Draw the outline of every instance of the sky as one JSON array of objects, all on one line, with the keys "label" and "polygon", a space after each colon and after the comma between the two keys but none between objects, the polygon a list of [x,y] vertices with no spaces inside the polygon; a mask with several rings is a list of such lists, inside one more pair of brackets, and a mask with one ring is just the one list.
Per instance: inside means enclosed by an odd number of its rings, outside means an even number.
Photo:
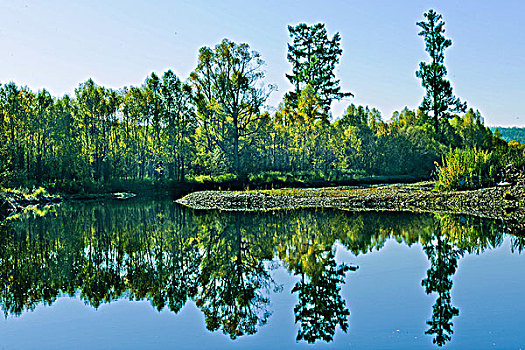
[{"label": "sky", "polygon": [[342,91],[350,91],[356,96],[334,104],[332,110],[334,118],[341,117],[349,104],[366,105],[380,109],[384,120],[388,120],[396,110],[417,108],[425,93],[415,74],[420,61],[428,60],[416,22],[423,20],[423,13],[432,8],[443,15],[447,37],[454,43],[445,53],[445,62],[455,95],[483,114],[486,124],[492,126],[525,126],[525,32],[522,17],[525,12],[525,1],[517,0],[485,1],[478,0],[448,1],[401,0],[395,1],[355,0],[272,0],[261,1],[237,0],[206,1],[202,0],[142,1],[135,0],[89,1],[57,0],[0,0],[0,83],[14,82],[35,91],[45,88],[57,97],[73,93],[80,83],[92,77],[97,84],[116,89],[131,85],[140,86],[151,72],[161,74],[170,68],[184,81],[196,66],[198,50],[203,46],[215,47],[224,37],[238,43],[247,43],[265,60],[266,84],[276,84],[278,90],[271,95],[268,104],[276,108],[284,94],[292,88],[284,75],[292,70],[286,58],[289,36],[287,25],[324,22],[330,36],[340,32],[343,52],[335,75],[341,82]]}]

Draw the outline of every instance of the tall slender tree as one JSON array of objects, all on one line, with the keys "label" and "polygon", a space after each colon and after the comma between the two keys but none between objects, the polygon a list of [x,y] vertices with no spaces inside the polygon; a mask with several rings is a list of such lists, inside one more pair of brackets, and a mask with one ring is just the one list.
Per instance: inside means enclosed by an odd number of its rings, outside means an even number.
[{"label": "tall slender tree", "polygon": [[420,69],[416,72],[416,76],[421,79],[421,84],[426,90],[426,94],[422,102],[420,107],[423,111],[432,113],[432,122],[436,132],[440,132],[440,124],[451,117],[450,112],[466,112],[466,103],[463,103],[453,95],[452,88],[450,81],[445,78],[447,70],[444,64],[444,54],[446,49],[452,45],[452,41],[444,36],[445,31],[444,27],[445,23],[442,19],[442,15],[432,9],[423,15],[427,20],[415,23],[422,29],[418,35],[423,36],[425,40],[426,50],[430,56],[431,62],[420,62]]},{"label": "tall slender tree", "polygon": [[195,128],[195,111],[191,99],[192,95],[190,86],[182,83],[173,71],[169,70],[162,76],[162,86],[161,93],[163,122],[166,126],[166,132],[170,165],[168,166],[170,178],[176,178],[181,181],[184,181],[185,169],[191,143],[189,139]]}]

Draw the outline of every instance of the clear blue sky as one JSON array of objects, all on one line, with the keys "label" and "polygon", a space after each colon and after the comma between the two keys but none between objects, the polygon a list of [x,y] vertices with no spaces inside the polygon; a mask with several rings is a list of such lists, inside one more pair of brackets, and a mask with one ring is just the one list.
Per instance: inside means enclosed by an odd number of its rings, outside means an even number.
[{"label": "clear blue sky", "polygon": [[483,114],[488,125],[525,126],[525,32],[523,21],[525,2],[520,0],[484,1],[428,1],[414,0],[392,1],[311,0],[221,1],[186,0],[172,1],[93,0],[87,1],[55,0],[37,1],[0,0],[0,83],[12,81],[36,90],[45,88],[55,95],[71,94],[79,84],[91,77],[99,84],[114,88],[141,84],[152,71],[161,73],[170,68],[185,80],[196,65],[198,49],[203,46],[213,46],[225,37],[236,42],[246,42],[266,60],[266,81],[277,85],[279,90],[272,95],[269,103],[276,107],[285,92],[291,88],[284,75],[291,70],[285,56],[289,24],[325,22],[330,35],[336,32],[341,33],[343,53],[336,73],[344,90],[354,92],[355,98],[333,105],[333,115],[339,117],[349,103],[368,105],[380,109],[385,120],[402,107],[417,108],[424,93],[415,74],[419,61],[428,59],[416,24],[428,9],[433,8],[444,16],[447,36],[453,40],[453,46],[446,51],[446,63],[455,94]]}]

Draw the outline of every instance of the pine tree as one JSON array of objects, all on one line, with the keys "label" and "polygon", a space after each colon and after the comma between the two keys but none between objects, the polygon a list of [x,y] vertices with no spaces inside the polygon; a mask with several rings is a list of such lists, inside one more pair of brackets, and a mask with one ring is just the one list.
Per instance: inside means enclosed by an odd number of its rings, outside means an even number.
[{"label": "pine tree", "polygon": [[295,91],[289,92],[289,96],[296,104],[302,90],[309,84],[321,99],[324,109],[328,110],[333,100],[335,99],[339,100],[345,97],[354,96],[350,92],[340,92],[339,80],[336,79],[334,74],[335,66],[339,61],[339,57],[342,53],[340,46],[341,36],[337,33],[330,39],[328,35],[324,24],[320,23],[310,26],[303,23],[294,26],[288,26],[292,43],[288,45],[288,60],[292,65],[292,73],[286,75],[291,84],[295,85]]},{"label": "pine tree", "polygon": [[420,69],[416,72],[416,76],[421,79],[421,84],[426,90],[426,94],[421,104],[420,108],[425,112],[432,112],[432,122],[436,132],[440,132],[440,125],[446,120],[451,117],[450,112],[465,112],[467,103],[463,103],[453,95],[451,83],[446,78],[447,70],[444,64],[444,54],[445,50],[452,45],[452,41],[443,35],[445,31],[442,16],[431,9],[423,15],[427,20],[415,23],[422,29],[418,35],[423,36],[425,40],[426,49],[431,59],[430,63],[424,62],[420,62]]}]

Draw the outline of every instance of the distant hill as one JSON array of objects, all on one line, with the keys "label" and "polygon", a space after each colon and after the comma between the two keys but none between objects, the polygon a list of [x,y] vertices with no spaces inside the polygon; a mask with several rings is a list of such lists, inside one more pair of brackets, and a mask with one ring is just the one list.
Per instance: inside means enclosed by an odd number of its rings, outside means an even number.
[{"label": "distant hill", "polygon": [[495,129],[497,129],[501,132],[502,136],[502,138],[508,142],[508,141],[515,140],[523,144],[525,144],[525,127],[519,127],[521,128],[515,127],[510,128],[500,127],[490,127],[490,129],[494,132]]}]

